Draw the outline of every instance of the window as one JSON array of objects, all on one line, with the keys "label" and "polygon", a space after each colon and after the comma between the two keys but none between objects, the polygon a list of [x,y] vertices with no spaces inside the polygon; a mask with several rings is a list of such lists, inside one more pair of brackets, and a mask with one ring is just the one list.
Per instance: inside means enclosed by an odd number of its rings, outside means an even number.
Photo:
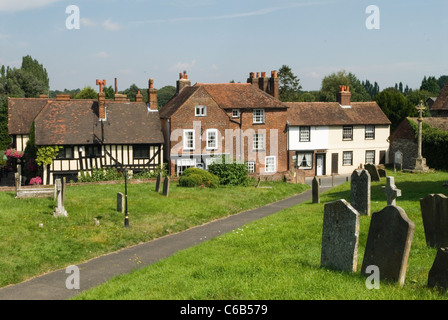
[{"label": "window", "polygon": [[297,167],[300,169],[312,169],[313,157],[313,153],[311,152],[307,152],[309,153],[297,153]]},{"label": "window", "polygon": [[194,130],[184,130],[184,149],[187,150],[194,150]]},{"label": "window", "polygon": [[366,125],[365,130],[365,139],[375,139],[375,126],[373,125]]},{"label": "window", "polygon": [[257,133],[253,135],[253,150],[264,150],[264,134],[261,133]]},{"label": "window", "polygon": [[207,140],[207,146],[206,148],[210,150],[216,150],[217,148],[217,135],[218,137],[217,129],[208,129],[206,134]]},{"label": "window", "polygon": [[274,156],[269,156],[265,157],[265,172],[276,172],[276,157]]},{"label": "window", "polygon": [[203,117],[206,116],[206,106],[200,105],[195,107],[195,116],[199,117]]},{"label": "window", "polygon": [[346,166],[351,166],[353,163],[353,152],[351,151],[344,151],[343,154],[343,165]]},{"label": "window", "polygon": [[149,157],[149,146],[147,145],[134,145],[133,148],[133,158],[136,159],[148,159]]},{"label": "window", "polygon": [[240,117],[240,113],[238,109],[233,109],[232,112],[232,118],[238,118]]},{"label": "window", "polygon": [[247,161],[247,166],[249,174],[250,173],[254,173],[255,171],[255,162],[253,161],[249,161],[248,163]]},{"label": "window", "polygon": [[343,140],[353,140],[353,126],[343,126]]},{"label": "window", "polygon": [[366,153],[365,163],[368,164],[375,164],[375,151],[373,150],[367,150]]},{"label": "window", "polygon": [[253,114],[253,123],[255,124],[264,123],[265,121],[265,114],[264,109],[254,109]]},{"label": "window", "polygon": [[99,146],[86,146],[85,151],[86,158],[87,157],[97,157],[101,156],[101,147]]},{"label": "window", "polygon": [[301,126],[299,130],[300,130],[299,137],[299,141],[302,142],[309,142],[310,140],[310,127],[308,126]]},{"label": "window", "polygon": [[69,146],[64,146],[63,148],[59,150],[58,154],[56,157],[56,159],[72,159],[74,158],[74,154],[73,147]]}]

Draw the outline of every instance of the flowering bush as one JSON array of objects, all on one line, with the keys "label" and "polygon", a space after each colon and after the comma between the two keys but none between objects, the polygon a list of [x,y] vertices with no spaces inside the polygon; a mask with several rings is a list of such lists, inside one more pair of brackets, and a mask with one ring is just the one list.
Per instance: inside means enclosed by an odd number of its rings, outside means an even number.
[{"label": "flowering bush", "polygon": [[36,178],[32,178],[29,183],[31,185],[38,185],[42,184],[42,179],[39,177],[34,177]]},{"label": "flowering bush", "polygon": [[16,149],[11,148],[6,150],[5,149],[5,154],[9,160],[9,158],[13,158],[17,159],[22,158],[24,153],[22,152],[17,151]]}]

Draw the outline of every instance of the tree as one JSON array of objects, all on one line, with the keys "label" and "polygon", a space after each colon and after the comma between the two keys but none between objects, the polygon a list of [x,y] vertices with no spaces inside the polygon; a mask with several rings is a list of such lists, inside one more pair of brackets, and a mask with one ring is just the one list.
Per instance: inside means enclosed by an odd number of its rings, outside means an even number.
[{"label": "tree", "polygon": [[299,101],[299,97],[301,86],[299,83],[300,80],[293,73],[290,67],[284,64],[279,70],[278,74],[279,80],[279,99],[282,101]]},{"label": "tree", "polygon": [[399,91],[394,88],[387,88],[380,92],[376,97],[376,101],[382,110],[391,122],[391,131],[393,131],[403,119],[409,116],[415,116],[417,112],[415,108],[403,94]]},{"label": "tree", "polygon": [[90,86],[86,86],[73,98],[78,99],[94,99],[98,98],[98,93]]},{"label": "tree", "polygon": [[371,99],[374,100],[376,96],[379,92],[379,86],[377,82],[375,80],[374,84],[370,83],[369,79],[364,82],[363,80],[362,84],[364,87],[366,91],[370,96]]},{"label": "tree", "polygon": [[158,106],[160,108],[162,108],[176,93],[176,88],[173,86],[165,86],[158,90],[157,96]]},{"label": "tree", "polygon": [[440,88],[437,79],[433,76],[429,76],[428,79],[425,75],[424,78],[420,87],[420,90],[425,90],[431,93],[432,95],[437,96],[438,96],[440,92]]},{"label": "tree", "polygon": [[350,86],[351,97],[351,101],[357,102],[362,101],[371,101],[370,95],[367,92],[365,88],[356,76],[349,72],[348,74],[345,70],[341,70],[336,73],[333,73],[323,78],[320,93],[320,101],[335,102],[340,85]]},{"label": "tree", "polygon": [[439,77],[437,81],[440,91],[443,88],[448,81],[448,75],[443,75]]}]

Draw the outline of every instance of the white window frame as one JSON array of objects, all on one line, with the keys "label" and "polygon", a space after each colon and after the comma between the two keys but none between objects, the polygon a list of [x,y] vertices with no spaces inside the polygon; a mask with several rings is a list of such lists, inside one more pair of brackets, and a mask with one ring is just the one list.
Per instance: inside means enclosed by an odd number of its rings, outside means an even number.
[{"label": "white window frame", "polygon": [[253,123],[256,124],[261,124],[265,123],[265,110],[263,109],[254,109],[253,112]]},{"label": "white window frame", "polygon": [[342,129],[342,139],[346,141],[352,141],[353,139],[353,126],[343,126]]},{"label": "white window frame", "polygon": [[[297,165],[298,169],[312,169],[313,167],[313,152],[299,152],[301,153],[297,153]],[[303,163],[304,160],[306,165],[302,165]]]},{"label": "white window frame", "polygon": [[[194,129],[185,129],[183,132],[183,149],[186,150],[194,150],[195,148],[195,133]],[[192,146],[190,148],[188,141],[189,143],[190,139],[188,136],[191,132],[191,142]]]},{"label": "white window frame", "polygon": [[353,151],[343,151],[343,166],[352,166],[353,164]]},{"label": "white window frame", "polygon": [[[217,150],[218,148],[218,130],[216,129],[207,129],[206,132],[206,149],[209,150]],[[213,133],[214,134],[214,138],[213,143],[214,141],[214,146],[210,144],[211,141],[209,135]]]},{"label": "white window frame", "polygon": [[365,128],[365,139],[368,140],[374,140],[375,138],[375,125],[366,125]]},{"label": "white window frame", "polygon": [[265,143],[264,134],[262,133],[254,133],[253,138],[253,150],[265,150]]},{"label": "white window frame", "polygon": [[[371,164],[375,164],[376,153],[375,150],[366,150],[365,157],[365,162],[366,164],[370,163]],[[369,159],[372,159],[372,161],[369,161]],[[370,154],[368,157],[369,152]]]},{"label": "white window frame", "polygon": [[239,109],[232,109],[232,118],[238,118],[240,117],[240,113]]},{"label": "white window frame", "polygon": [[[265,172],[270,173],[275,173],[277,169],[276,156],[266,156],[265,159]],[[269,161],[272,160],[273,158],[273,164],[270,164]]]},{"label": "white window frame", "polygon": [[247,164],[248,172],[251,173],[255,173],[256,165],[255,161],[248,161]]},{"label": "white window frame", "polygon": [[311,127],[309,126],[300,126],[299,129],[299,142],[310,142],[310,135]]},{"label": "white window frame", "polygon": [[198,117],[205,117],[207,113],[206,110],[206,106],[204,105],[197,105],[195,108],[195,116]]}]

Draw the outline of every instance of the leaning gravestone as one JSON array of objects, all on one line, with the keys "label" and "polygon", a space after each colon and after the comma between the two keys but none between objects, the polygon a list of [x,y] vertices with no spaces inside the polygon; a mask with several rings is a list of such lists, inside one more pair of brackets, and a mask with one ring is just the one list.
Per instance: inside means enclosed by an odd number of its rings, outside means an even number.
[{"label": "leaning gravestone", "polygon": [[157,177],[155,189],[156,192],[159,192],[160,191],[160,187],[162,178],[162,174],[160,172]]},{"label": "leaning gravestone", "polygon": [[351,176],[351,184],[350,203],[361,215],[365,215],[370,216],[371,183],[370,175],[367,170],[361,170],[354,170]]},{"label": "leaning gravestone", "polygon": [[395,206],[387,206],[382,210],[372,214],[362,266],[362,273],[367,275],[366,268],[372,265],[379,267],[381,279],[397,282],[401,285],[404,284],[409,254],[415,227],[414,223],[408,218],[405,212],[401,207]]},{"label": "leaning gravestone", "polygon": [[427,282],[428,287],[438,287],[444,289],[448,289],[448,248],[444,247],[438,249],[437,254],[432,266],[428,274],[428,284]]},{"label": "leaning gravestone", "polygon": [[57,201],[57,206],[55,210],[54,215],[56,217],[62,216],[67,217],[68,215],[66,209],[65,211],[64,202],[65,199],[64,192],[65,187],[61,181],[61,179],[56,179],[55,182],[56,197]]},{"label": "leaning gravestone", "polygon": [[369,173],[371,177],[371,181],[380,181],[380,176],[378,170],[376,166],[372,164],[365,164],[364,167]]},{"label": "leaning gravestone", "polygon": [[321,267],[329,267],[329,268],[342,271],[355,272],[357,268],[357,261],[359,230],[359,220],[360,215],[344,198],[330,203],[326,203],[324,207],[324,214],[322,238],[321,263]]},{"label": "leaning gravestone", "polygon": [[320,203],[320,186],[318,178],[315,176],[312,181],[312,203]]},{"label": "leaning gravestone", "polygon": [[164,181],[163,190],[163,194],[164,196],[168,197],[169,193],[169,186],[170,180],[168,176],[166,177],[165,177]]},{"label": "leaning gravestone", "polygon": [[448,247],[448,198],[442,194],[431,194],[420,200],[420,204],[425,235],[427,245],[431,247]]}]

